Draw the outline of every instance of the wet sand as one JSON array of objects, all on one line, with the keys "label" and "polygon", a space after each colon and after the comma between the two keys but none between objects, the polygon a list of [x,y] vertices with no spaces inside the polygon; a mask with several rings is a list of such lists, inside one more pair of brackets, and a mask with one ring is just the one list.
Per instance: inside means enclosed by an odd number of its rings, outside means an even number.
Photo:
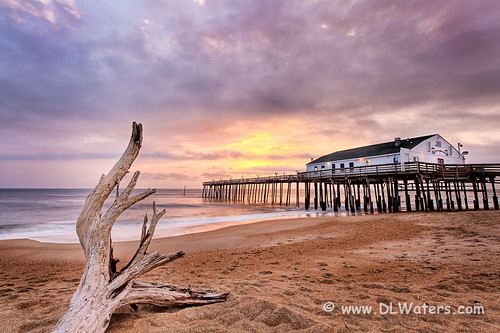
[{"label": "wet sand", "polygon": [[[108,332],[356,332],[500,332],[500,211],[478,211],[472,212],[383,214],[366,216],[277,220],[231,227],[207,232],[154,240],[149,249],[164,252],[184,250],[187,256],[144,275],[143,280],[174,283],[183,286],[232,292],[227,302],[199,307],[161,309],[141,305],[137,312],[129,308],[120,309],[113,316]],[[49,332],[65,311],[83,271],[83,254],[79,244],[53,244],[24,240],[0,241],[0,332]],[[135,252],[136,242],[115,243],[115,255],[124,263]],[[373,306],[370,314],[342,314],[342,306]],[[395,312],[399,311],[398,305],[414,306],[410,314],[384,314],[391,303]],[[324,310],[325,302],[332,302],[336,305],[331,313]],[[431,306],[441,306],[440,313],[430,314]],[[481,311],[485,314],[459,314],[458,311]]]}]

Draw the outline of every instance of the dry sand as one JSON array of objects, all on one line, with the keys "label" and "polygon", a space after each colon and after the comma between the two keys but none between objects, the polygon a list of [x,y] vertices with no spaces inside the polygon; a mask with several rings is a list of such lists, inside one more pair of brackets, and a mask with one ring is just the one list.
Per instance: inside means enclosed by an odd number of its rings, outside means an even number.
[{"label": "dry sand", "polygon": [[[137,311],[127,308],[120,309],[113,317],[108,332],[385,332],[500,332],[500,212],[494,211],[441,213],[409,213],[333,218],[316,218],[269,221],[227,228],[208,232],[155,240],[150,249],[165,252],[183,250],[187,253],[185,257],[147,274],[143,279],[199,288],[231,291],[228,302],[199,307],[162,309],[143,306]],[[50,244],[24,240],[0,241],[0,332],[49,332],[65,311],[82,274],[84,262],[79,244]],[[435,314],[423,313],[423,304],[434,306],[449,306],[451,312],[457,312],[459,306],[484,306],[485,314]],[[379,314],[379,303],[390,304],[397,310],[398,302],[420,306],[421,314]],[[341,305],[369,305],[376,314],[342,314]],[[135,250],[135,242],[115,244],[115,253],[124,262]],[[337,305],[332,312],[325,312],[322,305],[330,300]]]}]

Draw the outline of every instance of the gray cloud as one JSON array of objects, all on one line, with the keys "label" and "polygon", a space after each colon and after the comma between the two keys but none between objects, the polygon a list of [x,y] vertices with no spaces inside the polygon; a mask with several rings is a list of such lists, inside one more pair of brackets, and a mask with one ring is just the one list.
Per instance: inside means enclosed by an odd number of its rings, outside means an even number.
[{"label": "gray cloud", "polygon": [[[500,81],[500,1],[390,1],[380,0],[360,1],[230,0],[218,1],[206,0],[204,7],[193,1],[170,1],[148,0],[139,2],[77,2],[76,10],[52,1],[53,23],[47,17],[9,6],[10,1],[0,5],[0,120],[3,126],[0,136],[0,150],[4,159],[29,159],[48,151],[47,159],[57,159],[64,153],[69,159],[88,154],[104,154],[97,143],[90,144],[94,135],[109,135],[109,149],[121,148],[121,143],[113,141],[123,136],[132,120],[141,121],[152,129],[152,136],[162,137],[161,131],[169,132],[168,153],[159,153],[152,149],[142,152],[147,156],[166,160],[239,158],[250,157],[240,152],[177,153],[173,148],[183,142],[204,142],[207,146],[224,136],[236,121],[270,122],[293,117],[302,121],[311,133],[345,137],[347,132],[355,132],[369,142],[377,142],[380,136],[398,129],[397,125],[377,120],[375,116],[393,115],[398,124],[403,123],[410,108],[422,131],[441,132],[440,128],[480,131],[498,121]],[[77,142],[84,142],[88,151],[69,153]],[[41,2],[30,2],[39,11],[43,10]],[[278,153],[268,157],[278,159],[285,157]],[[430,117],[436,121],[432,124],[424,124]]]},{"label": "gray cloud", "polygon": [[172,172],[173,173],[152,173],[146,172],[141,174],[142,177],[148,179],[157,180],[161,180],[174,181],[176,182],[180,180],[182,181],[186,181],[188,182],[194,180],[200,180],[196,177],[192,177],[192,176],[188,174]]},{"label": "gray cloud", "polygon": [[295,1],[206,1],[205,7],[189,3],[147,1],[134,12],[127,12],[128,20],[121,19],[114,9],[81,3],[81,11],[91,11],[79,20],[67,16],[62,28],[56,29],[42,20],[36,26],[45,26],[41,37],[36,29],[30,29],[7,18],[1,28],[4,35],[4,61],[11,68],[3,78],[3,100],[9,107],[8,114],[22,108],[23,112],[39,112],[49,116],[78,114],[82,117],[121,113],[153,112],[161,118],[171,114],[185,119],[197,108],[230,117],[253,117],[248,111],[269,114],[290,114],[300,112],[367,112],[457,98],[462,99],[493,96],[499,85],[500,38],[498,20],[500,5],[491,2],[447,1],[392,2],[382,1],[340,2],[320,1],[309,3],[299,3]]},{"label": "gray cloud", "polygon": [[76,160],[101,159],[116,159],[118,154],[93,153],[77,154],[70,153],[62,154],[40,153],[35,154],[0,154],[0,160],[9,161],[53,161]]}]

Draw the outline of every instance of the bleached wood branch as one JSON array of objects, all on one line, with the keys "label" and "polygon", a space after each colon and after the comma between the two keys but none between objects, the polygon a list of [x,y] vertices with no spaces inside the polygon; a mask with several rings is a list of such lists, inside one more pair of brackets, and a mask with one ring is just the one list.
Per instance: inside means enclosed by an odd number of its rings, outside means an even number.
[{"label": "bleached wood branch", "polygon": [[142,125],[134,122],[132,126],[132,134],[128,145],[125,151],[113,167],[108,174],[102,176],[95,188],[87,198],[81,213],[77,221],[77,232],[81,244],[84,250],[87,259],[88,256],[89,238],[91,234],[90,230],[94,223],[99,222],[102,208],[106,199],[127,173],[138,154],[142,145]]},{"label": "bleached wood branch", "polygon": [[[229,293],[193,291],[188,288],[181,288],[170,285],[136,281],[135,279],[157,267],[183,257],[184,252],[180,251],[169,254],[161,254],[156,251],[148,254],[147,251],[152,239],[156,227],[166,210],[158,211],[153,201],[153,214],[148,226],[147,213],[144,219],[138,248],[131,260],[117,273],[116,266],[118,259],[114,258],[111,237],[111,230],[118,217],[129,207],[155,193],[155,188],[130,196],[137,183],[140,172],[135,172],[125,189],[120,193],[119,186],[120,182],[127,173],[138,154],[142,144],[142,125],[133,122],[132,133],[128,146],[122,156],[107,175],[102,175],[97,185],[87,198],[76,225],[77,233],[86,258],[86,267],[78,287],[70,302],[68,310],[56,325],[54,332],[104,332],[109,324],[110,317],[117,308],[124,305],[149,304],[160,306],[206,304],[225,301]],[[116,186],[115,200],[102,216],[102,210],[104,203]]]},{"label": "bleached wood branch", "polygon": [[229,294],[230,293],[224,293],[205,291],[193,291],[189,288],[180,288],[173,285],[139,281],[135,281],[133,284],[131,289],[124,301],[130,304],[149,304],[159,306],[186,305],[206,304],[207,301],[224,301]]}]

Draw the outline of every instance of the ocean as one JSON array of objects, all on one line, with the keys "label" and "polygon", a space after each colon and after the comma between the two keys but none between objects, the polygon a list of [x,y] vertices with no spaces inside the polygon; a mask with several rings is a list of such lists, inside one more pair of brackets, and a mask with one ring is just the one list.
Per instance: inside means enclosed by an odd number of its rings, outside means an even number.
[{"label": "ocean", "polygon": [[[115,241],[139,240],[144,214],[152,215],[152,202],[155,201],[159,210],[166,208],[166,213],[156,228],[155,237],[164,237],[196,232],[212,230],[232,225],[249,223],[258,221],[291,217],[322,216],[328,216],[339,215],[332,212],[326,213],[313,210],[305,211],[303,205],[296,207],[293,203],[288,207],[279,204],[271,205],[240,203],[217,201],[202,198],[200,189],[187,189],[185,193],[183,189],[159,189],[156,193],[125,211],[113,227],[112,238]],[[76,231],[76,220],[91,189],[0,189],[0,239],[30,239],[45,242],[74,243],[78,242]],[[111,204],[114,198],[113,193],[104,205],[103,212]]]}]

